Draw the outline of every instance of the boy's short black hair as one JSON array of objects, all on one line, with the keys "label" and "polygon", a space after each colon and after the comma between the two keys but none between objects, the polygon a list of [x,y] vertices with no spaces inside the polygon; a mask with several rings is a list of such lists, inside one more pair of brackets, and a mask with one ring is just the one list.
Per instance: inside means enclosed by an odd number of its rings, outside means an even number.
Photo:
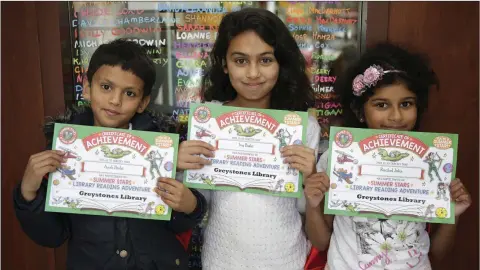
[{"label": "boy's short black hair", "polygon": [[131,72],[144,81],[143,96],[149,96],[155,83],[156,75],[155,67],[153,61],[147,56],[146,51],[142,46],[132,41],[125,39],[118,39],[99,46],[90,59],[87,75],[88,82],[91,84],[94,75],[99,68],[104,65],[113,66],[120,66],[123,70]]}]

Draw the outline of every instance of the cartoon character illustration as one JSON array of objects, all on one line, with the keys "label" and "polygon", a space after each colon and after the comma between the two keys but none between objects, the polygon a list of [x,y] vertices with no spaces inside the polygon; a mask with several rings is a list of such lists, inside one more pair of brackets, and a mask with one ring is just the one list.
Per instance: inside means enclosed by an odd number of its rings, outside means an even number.
[{"label": "cartoon character illustration", "polygon": [[295,176],[299,174],[298,173],[295,168],[294,168],[290,166],[288,166],[287,173],[287,175],[291,174]]},{"label": "cartoon character illustration", "polygon": [[60,196],[61,197],[54,197],[53,196],[51,205],[56,205],[60,204],[64,202],[64,198]]},{"label": "cartoon character illustration", "polygon": [[214,185],[213,180],[214,182],[214,178],[213,176],[209,177],[204,175],[203,173],[201,176],[200,174],[200,179],[205,183],[211,186],[213,186]]},{"label": "cartoon character illustration", "polygon": [[392,161],[394,162],[399,161],[404,158],[409,156],[409,154],[407,153],[403,153],[399,151],[395,150],[392,150],[389,154],[387,150],[380,148],[379,150],[378,148],[378,153],[381,157],[382,160],[388,161]]},{"label": "cartoon character illustration", "polygon": [[345,169],[342,168],[338,169],[334,168],[333,174],[338,177],[338,181],[341,182],[345,181],[346,182],[349,184],[350,184],[354,183],[351,181],[351,179],[353,176],[351,172],[350,173]]},{"label": "cartoon character illustration", "polygon": [[247,137],[252,137],[256,135],[262,131],[261,129],[256,129],[251,126],[248,126],[244,128],[241,127],[243,126],[238,125],[234,125],[234,129],[237,133],[238,136]]},{"label": "cartoon character illustration", "polygon": [[155,202],[152,201],[148,203],[144,212],[144,215],[151,215],[152,213],[155,209],[154,206],[153,208]]},{"label": "cartoon character illustration", "polygon": [[343,207],[344,205],[345,209],[351,212],[357,212],[357,210],[356,210],[358,206],[357,203],[349,203],[346,201],[344,201]]},{"label": "cartoon character illustration", "polygon": [[281,191],[284,181],[283,179],[279,179],[276,184],[276,185],[273,190],[275,192],[281,192]]},{"label": "cartoon character illustration", "polygon": [[204,137],[208,137],[214,139],[217,137],[208,130],[202,127],[195,125],[195,128],[197,128],[197,131],[195,133],[196,138],[201,139]]},{"label": "cartoon character illustration", "polygon": [[336,207],[341,206],[345,207],[345,209],[351,212],[357,212],[358,203],[349,203],[349,202],[345,200],[343,201],[337,200],[335,201],[331,201],[330,203],[330,207],[332,208]]},{"label": "cartoon character illustration", "polygon": [[197,180],[200,176],[200,174],[198,173],[189,173],[189,180]]},{"label": "cartoon character illustration", "polygon": [[[279,150],[283,147],[289,145],[292,138],[292,135],[287,131],[289,130],[285,129],[281,128],[282,129],[279,129],[275,135],[275,138],[279,140]],[[288,138],[289,139],[288,144],[286,140],[286,139]]]},{"label": "cartoon character illustration", "polygon": [[127,150],[123,150],[120,148],[115,148],[111,150],[110,149],[109,147],[105,146],[101,146],[101,151],[105,154],[103,155],[107,158],[119,159],[124,157],[131,153],[131,151]]},{"label": "cartoon character illustration", "polygon": [[342,151],[335,150],[339,155],[337,157],[337,163],[342,164],[346,163],[351,162],[355,164],[359,163],[358,162],[358,160],[356,159],[351,155]]},{"label": "cartoon character illustration", "polygon": [[209,185],[212,186],[214,185],[214,177],[212,176],[208,176],[204,174],[194,173],[190,173],[189,176],[189,180],[196,180],[200,178],[204,183]]},{"label": "cartoon character illustration", "polygon": [[295,191],[295,184],[292,182],[287,182],[284,187],[285,191],[290,193]]},{"label": "cartoon character illustration", "polygon": [[446,201],[450,200],[447,197],[447,192],[448,188],[447,184],[443,182],[439,182],[437,188],[437,195],[436,199],[439,200],[443,197],[444,200]]},{"label": "cartoon character illustration", "polygon": [[436,206],[434,204],[430,204],[426,209],[424,216],[427,219],[431,219],[433,214],[434,214],[433,208]]},{"label": "cartoon character illustration", "polygon": [[64,158],[69,159],[75,159],[79,161],[81,160],[81,157],[75,152],[68,148],[60,146],[59,149],[65,152]]},{"label": "cartoon character illustration", "polygon": [[61,167],[56,170],[61,173],[61,177],[63,178],[67,177],[71,180],[76,180],[76,178],[74,176],[76,172],[76,170],[75,169],[71,169],[71,167],[66,165],[62,165]]},{"label": "cartoon character illustration", "polygon": [[[158,177],[162,177],[161,172],[160,174],[159,166],[161,166],[163,162],[163,160],[165,156],[163,156],[157,151],[153,150],[148,153],[146,158],[145,159],[150,162],[150,173],[152,177],[152,181],[155,177],[154,169],[157,172],[158,176]],[[159,161],[158,163],[156,162]]]},{"label": "cartoon character illustration", "polygon": [[79,201],[78,200],[74,200],[67,197],[66,199],[65,197],[64,204],[66,205],[70,208],[74,209],[78,209],[77,208],[79,204]]},{"label": "cartoon character illustration", "polygon": [[[426,157],[424,160],[428,165],[429,169],[428,170],[428,174],[430,178],[430,182],[432,182],[434,179],[432,173],[433,171],[437,177],[439,181],[442,181],[438,171],[438,169],[441,165],[443,161],[438,154],[439,153],[430,152]],[[435,159],[435,154],[438,158],[439,159]],[[438,165],[435,164],[438,163]]]},{"label": "cartoon character illustration", "polygon": [[441,207],[440,207],[436,209],[435,213],[438,218],[446,218],[448,213],[447,214],[447,210],[445,208]]}]

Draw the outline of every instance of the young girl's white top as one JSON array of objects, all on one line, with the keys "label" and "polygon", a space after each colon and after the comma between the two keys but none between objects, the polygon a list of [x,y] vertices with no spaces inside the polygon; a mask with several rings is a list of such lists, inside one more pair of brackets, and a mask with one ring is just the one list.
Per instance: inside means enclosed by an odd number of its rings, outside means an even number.
[{"label": "young girl's white top", "polygon": [[[243,270],[247,269],[270,270],[303,270],[310,249],[302,225],[302,221],[299,211],[305,212],[305,198],[296,199],[239,192],[201,190],[207,198],[210,205],[207,224],[204,234],[204,242],[202,250],[202,263],[203,269],[210,270]],[[317,150],[320,133],[320,127],[314,117],[309,117],[307,132],[307,147]]]},{"label": "young girl's white top", "polygon": [[[430,246],[430,240],[427,232],[425,223],[389,220],[382,220],[371,218],[343,216],[335,216],[328,254],[328,262],[329,270],[348,270],[357,269],[361,270],[372,269],[387,269],[395,270],[406,269],[431,270],[428,254]],[[321,156],[317,166],[317,172],[327,172],[329,149]]]}]

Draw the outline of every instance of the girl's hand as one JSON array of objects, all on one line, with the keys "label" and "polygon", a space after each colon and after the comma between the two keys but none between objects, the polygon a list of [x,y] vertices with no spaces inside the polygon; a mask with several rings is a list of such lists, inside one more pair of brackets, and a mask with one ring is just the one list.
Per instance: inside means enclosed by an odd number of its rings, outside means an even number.
[{"label": "girl's hand", "polygon": [[311,175],[316,172],[316,164],[315,151],[312,149],[302,145],[288,145],[279,150],[284,158],[284,163],[288,163],[291,167],[298,170],[303,173],[304,179],[308,178]]},{"label": "girl's hand", "polygon": [[207,157],[214,157],[215,148],[211,145],[205,142],[197,140],[188,140],[190,141],[185,141],[180,144],[178,153],[177,166],[178,170],[195,169],[201,169],[205,165],[209,165],[212,163],[207,159],[198,156],[202,154]]},{"label": "girl's hand", "polygon": [[308,206],[314,208],[318,207],[323,200],[325,193],[329,190],[330,181],[329,177],[324,173],[316,173],[305,179],[305,186],[304,191]]},{"label": "girl's hand", "polygon": [[194,194],[182,183],[174,179],[168,178],[158,178],[157,186],[155,189],[155,191],[167,205],[177,212],[182,212],[188,214],[192,213],[195,209],[197,204],[197,200]]},{"label": "girl's hand", "polygon": [[455,204],[455,216],[458,217],[467,210],[467,209],[471,204],[472,202],[470,194],[469,194],[464,185],[459,181],[461,180],[457,178],[452,181],[450,185],[451,199]]}]

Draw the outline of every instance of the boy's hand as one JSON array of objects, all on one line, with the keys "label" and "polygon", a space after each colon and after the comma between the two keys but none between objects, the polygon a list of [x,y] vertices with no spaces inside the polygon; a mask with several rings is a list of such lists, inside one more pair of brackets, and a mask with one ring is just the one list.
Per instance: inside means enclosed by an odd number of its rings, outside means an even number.
[{"label": "boy's hand", "polygon": [[305,179],[304,185],[305,185],[304,191],[308,206],[314,208],[318,207],[323,200],[326,192],[328,191],[330,183],[329,177],[325,173],[316,173]]},{"label": "boy's hand", "polygon": [[174,179],[168,178],[158,178],[157,186],[155,189],[156,192],[166,204],[174,210],[178,212],[182,212],[187,214],[191,214],[195,209],[197,205],[197,199],[193,193],[182,183]]},{"label": "boy's hand", "polygon": [[452,181],[450,185],[451,199],[455,204],[455,216],[458,217],[467,210],[467,209],[471,204],[472,200],[470,195],[464,186],[460,181],[461,180],[457,178]]},{"label": "boy's hand", "polygon": [[304,179],[308,177],[312,174],[316,172],[315,160],[315,151],[312,149],[302,145],[288,145],[279,150],[284,158],[284,163],[288,163],[291,167],[296,169],[303,173]]},{"label": "boy's hand", "polygon": [[60,167],[62,163],[66,162],[66,159],[64,159],[64,152],[57,150],[48,150],[33,155],[30,157],[24,173],[23,178],[21,184],[21,192],[24,199],[28,201],[32,201],[36,196],[36,194],[42,182],[42,179],[45,174],[54,172]]},{"label": "boy's hand", "polygon": [[198,155],[202,154],[207,157],[214,157],[214,154],[215,148],[211,145],[205,142],[196,140],[188,140],[190,141],[185,141],[180,144],[178,154],[177,167],[179,170],[194,169],[201,169],[205,165],[210,165],[211,163],[209,160],[201,157]]}]

